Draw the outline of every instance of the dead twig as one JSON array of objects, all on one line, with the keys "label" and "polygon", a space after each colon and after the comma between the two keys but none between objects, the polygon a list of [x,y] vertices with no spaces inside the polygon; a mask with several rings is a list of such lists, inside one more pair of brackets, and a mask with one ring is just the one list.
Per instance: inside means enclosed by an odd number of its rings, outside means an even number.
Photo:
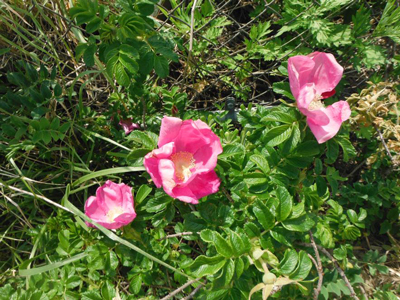
[{"label": "dead twig", "polygon": [[319,252],[312,233],[311,230],[309,231],[311,243],[313,247],[317,261],[317,263],[316,264],[314,260],[314,263],[316,266],[318,274],[319,279],[318,280],[317,288],[315,289],[314,290],[314,300],[317,300],[319,295],[321,291],[323,280],[323,269],[320,257]]},{"label": "dead twig", "polygon": [[[181,292],[186,288],[196,282],[200,280],[202,278],[199,278],[192,280],[186,283],[180,287],[169,294],[160,300],[166,300],[170,299],[176,295]],[[202,284],[199,286],[203,286]]]},{"label": "dead twig", "polygon": [[[350,295],[353,299],[358,300],[360,300],[356,294],[347,277],[335,258],[329,253],[326,249],[319,245],[316,245],[317,248],[322,252],[332,261],[335,266],[335,267],[349,289],[350,291]],[[298,244],[307,247],[314,247],[313,244],[309,243],[300,243]]]},{"label": "dead twig", "polygon": [[203,287],[204,287],[204,285],[206,281],[205,282],[204,280],[203,285],[200,285],[193,290],[189,295],[181,299],[183,300],[187,300],[192,299],[197,292]]},{"label": "dead twig", "polygon": [[379,135],[380,138],[383,145],[385,149],[387,154],[392,162],[393,162],[393,158],[387,145],[382,134],[382,133],[376,125],[374,126]]},{"label": "dead twig", "polygon": [[[196,234],[196,232],[183,232],[179,233],[168,235],[157,240],[160,241],[166,239],[177,237],[179,237],[183,236]],[[198,231],[197,234],[199,234]]]}]

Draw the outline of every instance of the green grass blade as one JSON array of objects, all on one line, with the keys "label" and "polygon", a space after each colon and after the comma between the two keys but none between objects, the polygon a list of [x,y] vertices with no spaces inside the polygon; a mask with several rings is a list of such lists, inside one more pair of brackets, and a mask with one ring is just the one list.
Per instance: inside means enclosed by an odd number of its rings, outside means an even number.
[{"label": "green grass blade", "polygon": [[81,253],[65,260],[49,264],[44,266],[31,269],[27,269],[19,270],[19,275],[22,276],[30,276],[34,275],[53,270],[54,269],[59,268],[63,266],[81,259],[87,256],[89,254],[85,253]]},{"label": "green grass blade", "polygon": [[114,168],[106,169],[94,172],[91,173],[83,176],[71,184],[74,187],[84,182],[96,177],[105,176],[113,174],[118,174],[122,173],[131,172],[145,171],[145,167],[116,167],[118,168]]}]

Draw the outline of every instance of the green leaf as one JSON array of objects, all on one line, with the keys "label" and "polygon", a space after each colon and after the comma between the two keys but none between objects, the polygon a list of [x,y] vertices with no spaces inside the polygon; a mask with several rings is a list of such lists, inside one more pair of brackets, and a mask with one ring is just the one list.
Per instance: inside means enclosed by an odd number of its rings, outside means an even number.
[{"label": "green leaf", "polygon": [[277,111],[273,111],[266,116],[262,118],[260,122],[263,123],[269,121],[279,122],[288,124],[292,124],[297,121],[296,115],[294,114],[292,114],[281,111],[275,110]]},{"label": "green leaf", "polygon": [[148,51],[142,55],[141,56],[138,62],[139,66],[139,72],[142,74],[146,75],[149,73],[150,73],[154,66],[154,58],[155,56],[153,52],[152,51]]},{"label": "green leaf", "polygon": [[332,140],[328,140],[327,145],[327,150],[326,154],[327,158],[326,162],[331,163],[335,162],[338,156],[339,152],[339,148],[338,144],[335,139],[330,139]]},{"label": "green leaf", "polygon": [[214,9],[212,5],[210,0],[205,0],[203,4],[201,6],[201,11],[203,16],[206,17],[211,16],[214,11]]},{"label": "green leaf", "polygon": [[252,185],[264,184],[263,186],[267,187],[265,188],[269,187],[263,183],[266,183],[267,181],[267,177],[262,173],[252,172],[254,173],[246,173],[244,176],[244,181],[247,185],[252,186]]},{"label": "green leaf", "polygon": [[275,127],[271,129],[265,134],[264,141],[267,145],[273,147],[281,144],[289,138],[292,132],[292,128],[290,125],[286,124],[287,125],[283,125]]},{"label": "green leaf", "polygon": [[317,193],[319,197],[323,197],[326,194],[327,190],[327,185],[325,179],[320,176],[317,176],[316,179]]},{"label": "green leaf", "polygon": [[131,81],[128,75],[125,70],[124,65],[120,63],[116,63],[114,67],[115,77],[117,82],[121,85],[127,87],[131,82]]},{"label": "green leaf", "polygon": [[210,257],[202,255],[199,255],[195,260],[188,268],[191,273],[196,277],[202,277],[208,275],[213,275],[217,273],[225,264],[226,263],[226,259],[222,256],[217,255],[219,256]]},{"label": "green leaf", "polygon": [[257,154],[253,154],[250,158],[250,160],[256,164],[261,170],[262,171],[267,175],[268,174],[270,170],[268,162],[264,157],[264,156]]},{"label": "green leaf", "polygon": [[250,238],[259,237],[260,235],[261,234],[258,226],[251,222],[246,222],[244,226],[244,229],[246,233],[249,237]]},{"label": "green leaf", "polygon": [[102,21],[99,17],[95,16],[86,26],[85,29],[88,33],[92,33],[99,29],[101,25]]},{"label": "green leaf", "polygon": [[81,294],[82,297],[81,300],[103,300],[103,299],[100,294],[96,291],[87,291]]},{"label": "green leaf", "polygon": [[351,222],[354,224],[358,222],[358,218],[357,214],[354,210],[350,209],[348,211],[347,209],[347,214]]},{"label": "green leaf", "polygon": [[306,232],[307,231],[311,229],[315,224],[315,222],[306,214],[298,218],[292,219],[288,219],[283,222],[282,223],[283,227],[290,231]]},{"label": "green leaf", "polygon": [[132,74],[134,74],[138,72],[139,66],[135,60],[134,60],[130,57],[124,54],[120,54],[119,57],[119,62]]},{"label": "green leaf", "polygon": [[346,239],[352,240],[356,240],[357,238],[361,237],[361,233],[359,229],[353,225],[350,225],[346,226],[343,233],[343,237]]},{"label": "green leaf", "polygon": [[237,145],[229,144],[223,147],[223,153],[218,156],[218,159],[230,157],[236,155],[243,155],[245,150],[243,145],[239,144]]},{"label": "green leaf", "polygon": [[287,232],[284,232],[284,230],[279,230],[280,228],[275,227],[274,230],[271,230],[270,233],[273,238],[280,243],[289,247],[293,247],[291,243],[289,241],[287,236]]},{"label": "green leaf", "polygon": [[278,186],[276,190],[276,195],[280,202],[278,207],[277,214],[277,221],[283,221],[287,219],[290,214],[292,209],[293,201],[292,197],[289,193],[286,188],[279,186]]},{"label": "green leaf", "polygon": [[219,277],[218,276],[214,282],[213,280],[213,289],[220,289],[225,287],[231,283],[233,276],[235,272],[235,264],[233,260],[229,259],[225,264]]},{"label": "green leaf", "polygon": [[147,185],[143,184],[144,185],[141,185],[137,193],[136,192],[135,201],[135,206],[141,205],[139,204],[142,202],[146,199],[147,196],[151,193],[152,189],[152,188]]},{"label": "green leaf", "polygon": [[355,157],[357,153],[354,147],[351,143],[347,138],[339,137],[337,137],[335,138],[343,150],[343,158],[345,162],[349,162],[348,161],[351,157]]},{"label": "green leaf", "polygon": [[169,66],[168,62],[166,58],[162,56],[154,56],[154,68],[157,75],[161,78],[166,78],[169,74]]},{"label": "green leaf", "polygon": [[101,289],[102,292],[101,293],[104,300],[111,300],[115,299],[114,297],[116,296],[115,289],[113,285],[110,281],[106,280],[103,285]]},{"label": "green leaf", "polygon": [[129,290],[134,294],[136,295],[137,294],[140,292],[143,280],[142,276],[141,274],[137,274],[133,276],[130,282]]},{"label": "green leaf", "polygon": [[334,242],[332,233],[329,227],[330,226],[325,226],[325,225],[319,222],[316,227],[317,227],[317,230],[315,234],[314,234],[317,239],[319,239],[323,247],[330,248],[334,247]]},{"label": "green leaf", "polygon": [[244,239],[236,232],[233,231],[227,228],[225,229],[229,234],[229,241],[230,245],[232,245],[233,252],[235,257],[238,257],[246,252],[250,250],[251,246],[250,242],[247,237]]},{"label": "green leaf", "polygon": [[91,67],[94,66],[95,62],[94,56],[96,52],[97,48],[98,47],[94,44],[90,44],[85,50],[83,54],[83,59],[87,67]]},{"label": "green leaf", "polygon": [[233,250],[231,244],[217,232],[216,231],[212,231],[208,229],[206,229],[201,231],[200,236],[205,242],[212,243],[215,247],[218,253],[225,257],[229,258],[234,256]]},{"label": "green leaf", "polygon": [[290,86],[288,82],[274,82],[273,85],[273,91],[276,93],[281,94],[292,100],[296,100],[295,99],[290,89]]},{"label": "green leaf", "polygon": [[256,205],[253,207],[253,211],[261,225],[263,226],[265,230],[269,230],[273,228],[275,223],[275,221],[274,217],[270,211],[262,202],[258,201],[257,201]]},{"label": "green leaf", "polygon": [[243,274],[244,268],[244,264],[243,259],[239,257],[240,258],[235,259],[235,278],[238,279],[239,279],[242,274]]},{"label": "green leaf", "polygon": [[300,144],[294,151],[294,156],[304,157],[308,157],[312,156],[313,157],[319,154],[320,152],[318,143],[315,141],[307,141],[305,142]]},{"label": "green leaf", "polygon": [[140,14],[144,16],[148,16],[152,14],[154,10],[154,5],[152,2],[143,0],[142,1],[136,4],[136,6]]},{"label": "green leaf", "polygon": [[167,207],[168,204],[172,202],[172,198],[168,196],[161,196],[163,197],[153,198],[151,199],[147,202],[146,207],[146,211],[149,212],[159,212],[163,210]]},{"label": "green leaf", "polygon": [[315,174],[319,175],[321,174],[323,169],[323,165],[321,159],[317,158],[315,160],[315,166],[314,170]]},{"label": "green leaf", "polygon": [[290,279],[295,280],[304,280],[308,275],[312,267],[312,262],[305,251],[300,251],[299,256],[299,262],[297,268],[289,275]]},{"label": "green leaf", "polygon": [[281,272],[286,275],[290,274],[295,268],[298,262],[298,254],[295,250],[291,249],[287,249],[284,254],[284,256],[281,262],[280,263],[279,268],[280,272]]}]

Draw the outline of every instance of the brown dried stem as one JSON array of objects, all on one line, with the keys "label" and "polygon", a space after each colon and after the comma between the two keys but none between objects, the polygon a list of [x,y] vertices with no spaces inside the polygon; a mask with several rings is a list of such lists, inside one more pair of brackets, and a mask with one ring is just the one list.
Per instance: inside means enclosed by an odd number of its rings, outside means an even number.
[{"label": "brown dried stem", "polygon": [[314,250],[317,261],[317,263],[313,262],[316,266],[318,274],[319,279],[318,280],[317,288],[315,289],[314,290],[314,300],[317,300],[319,295],[321,291],[323,280],[323,269],[320,257],[319,252],[312,233],[313,232],[309,231],[311,242],[312,245]]},{"label": "brown dried stem", "polygon": [[[170,299],[176,295],[181,292],[186,288],[196,282],[200,280],[202,278],[199,278],[192,280],[186,283],[180,287],[169,294],[160,300],[166,300]],[[204,285],[202,284],[199,286],[201,287]]]},{"label": "brown dried stem", "polygon": [[[340,266],[337,261],[326,249],[319,245],[316,245],[317,248],[321,251],[332,261],[335,266],[335,267],[349,289],[350,291],[350,295],[353,299],[358,300],[360,300],[356,294],[348,279],[343,270]],[[314,247],[313,244],[309,243],[300,243],[298,244],[307,247]]]}]

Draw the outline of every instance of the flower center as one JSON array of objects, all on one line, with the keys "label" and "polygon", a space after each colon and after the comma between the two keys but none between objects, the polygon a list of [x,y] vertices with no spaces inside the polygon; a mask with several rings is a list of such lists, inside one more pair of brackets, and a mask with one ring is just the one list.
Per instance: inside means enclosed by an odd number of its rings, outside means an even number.
[{"label": "flower center", "polygon": [[124,213],[124,209],[122,207],[118,206],[115,207],[109,210],[106,216],[107,219],[109,223],[110,223],[114,222],[117,217]]},{"label": "flower center", "polygon": [[195,161],[192,154],[188,152],[184,152],[182,151],[176,153],[171,156],[171,160],[172,160],[175,166],[175,175],[178,179],[182,181],[186,181],[190,177],[192,173],[191,171],[195,166]]},{"label": "flower center", "polygon": [[322,98],[321,96],[317,97],[309,104],[308,109],[308,110],[312,110],[311,111],[320,109],[324,107],[324,105],[321,100]]}]

